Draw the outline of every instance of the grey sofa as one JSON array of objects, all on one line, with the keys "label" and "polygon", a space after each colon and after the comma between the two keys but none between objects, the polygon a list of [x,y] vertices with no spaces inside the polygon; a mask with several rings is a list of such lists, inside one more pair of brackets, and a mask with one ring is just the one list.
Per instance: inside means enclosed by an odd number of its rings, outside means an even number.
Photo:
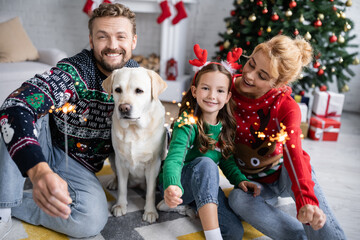
[{"label": "grey sofa", "polygon": [[67,57],[66,53],[58,49],[53,48],[49,49],[38,49],[39,54],[40,58],[36,61],[27,61],[11,63],[0,63],[0,106],[8,95],[14,90],[21,86],[22,83],[27,80],[34,76],[38,73],[42,73],[50,69],[51,67],[56,66],[56,63],[63,58]]}]

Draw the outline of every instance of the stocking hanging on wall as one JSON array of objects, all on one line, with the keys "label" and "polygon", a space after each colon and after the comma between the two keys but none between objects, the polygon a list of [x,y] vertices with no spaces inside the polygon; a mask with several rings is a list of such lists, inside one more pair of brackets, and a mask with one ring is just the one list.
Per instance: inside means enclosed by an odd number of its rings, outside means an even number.
[{"label": "stocking hanging on wall", "polygon": [[176,17],[172,20],[172,24],[176,25],[178,22],[187,17],[187,15],[185,7],[183,1],[180,1],[175,4],[175,8],[177,9],[177,13]]},{"label": "stocking hanging on wall", "polygon": [[90,17],[92,13],[92,11],[96,8],[102,3],[112,3],[112,1],[108,0],[86,0],[86,2],[83,8],[83,12],[84,12]]},{"label": "stocking hanging on wall", "polygon": [[160,24],[167,18],[171,16],[170,8],[168,4],[168,1],[166,0],[160,3],[161,10],[162,12],[157,19],[157,23]]}]

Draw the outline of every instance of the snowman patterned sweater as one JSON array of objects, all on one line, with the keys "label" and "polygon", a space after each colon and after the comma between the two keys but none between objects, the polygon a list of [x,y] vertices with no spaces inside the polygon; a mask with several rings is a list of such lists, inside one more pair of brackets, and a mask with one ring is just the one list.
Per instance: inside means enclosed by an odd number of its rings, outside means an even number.
[{"label": "snowman patterned sweater", "polygon": [[[260,98],[256,99],[249,99],[239,94],[233,85],[232,91],[236,106],[234,113],[238,124],[235,141],[236,149],[234,156],[237,165],[241,171],[249,180],[266,183],[271,183],[276,181],[284,164],[292,182],[292,191],[294,192],[297,211],[306,204],[319,205],[318,200],[315,195],[314,190],[314,182],[312,181],[311,172],[310,157],[302,148],[300,135],[302,134],[300,127],[301,118],[301,114],[299,106],[291,96],[291,88],[287,86],[279,89],[272,89]],[[289,152],[290,160],[283,147],[283,139],[277,139],[283,125],[286,129],[281,131],[288,134],[285,142]],[[292,169],[290,161],[292,161],[296,172],[296,177]],[[298,179],[300,186],[299,190],[296,178]]]},{"label": "snowman patterned sweater", "polygon": [[[61,60],[57,65],[47,72],[39,74],[23,83],[21,87],[10,94],[0,109],[0,123],[3,139],[11,156],[24,176],[28,170],[40,162],[46,161],[37,138],[38,134],[35,127],[36,121],[49,113],[49,121],[51,132],[52,144],[65,151],[65,136],[67,136],[68,148],[68,155],[76,160],[91,171],[96,172],[102,168],[104,161],[113,150],[111,142],[111,117],[114,107],[113,98],[108,99],[108,95],[101,86],[106,77],[96,66],[96,62],[92,51],[84,50],[75,56]],[[65,114],[61,109],[66,102],[74,106],[75,110]],[[125,67],[139,67],[135,61],[129,59]]]}]

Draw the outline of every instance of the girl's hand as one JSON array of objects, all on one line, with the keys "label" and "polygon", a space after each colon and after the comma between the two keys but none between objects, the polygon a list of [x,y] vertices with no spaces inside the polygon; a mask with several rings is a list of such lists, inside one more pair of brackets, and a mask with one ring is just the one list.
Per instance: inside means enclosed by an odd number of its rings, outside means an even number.
[{"label": "girl's hand", "polygon": [[165,202],[170,208],[174,208],[176,207],[183,202],[181,198],[182,194],[182,192],[181,188],[175,185],[170,185],[164,192],[164,198]]},{"label": "girl's hand", "polygon": [[308,205],[304,205],[299,211],[297,218],[301,223],[308,224],[315,230],[317,230],[321,229],[324,225],[326,221],[326,216],[322,210],[318,207],[313,205],[307,204]]},{"label": "girl's hand", "polygon": [[259,195],[260,195],[261,189],[261,187],[255,183],[253,182],[245,181],[241,181],[243,182],[240,182],[238,186],[245,192],[248,192],[248,188],[249,190],[250,188],[253,193],[254,198],[255,197]]}]

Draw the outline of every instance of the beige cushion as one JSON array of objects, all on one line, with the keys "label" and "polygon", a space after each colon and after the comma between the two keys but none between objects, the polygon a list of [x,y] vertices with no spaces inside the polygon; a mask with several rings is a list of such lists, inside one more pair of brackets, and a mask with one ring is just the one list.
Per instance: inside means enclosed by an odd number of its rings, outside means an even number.
[{"label": "beige cushion", "polygon": [[0,24],[0,62],[19,62],[29,60],[36,60],[40,57],[37,50],[32,43],[27,34],[23,28],[19,17],[16,17],[8,21],[1,23]]}]

